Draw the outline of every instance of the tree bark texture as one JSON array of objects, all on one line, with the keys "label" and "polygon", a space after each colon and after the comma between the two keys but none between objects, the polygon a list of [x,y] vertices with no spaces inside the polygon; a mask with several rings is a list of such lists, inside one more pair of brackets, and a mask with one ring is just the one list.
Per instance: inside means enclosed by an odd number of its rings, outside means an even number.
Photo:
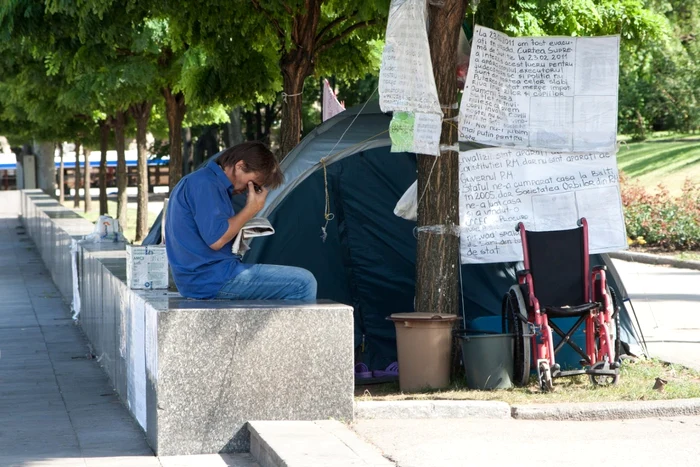
[{"label": "tree bark texture", "polygon": [[130,110],[136,121],[137,131],[136,137],[137,143],[137,215],[135,242],[140,242],[145,238],[148,233],[148,180],[147,149],[146,134],[152,106],[152,102],[148,101],[130,105]]},{"label": "tree bark texture", "polygon": [[99,211],[100,215],[108,215],[107,192],[106,174],[107,164],[107,160],[108,140],[110,132],[110,126],[106,119],[99,123],[100,135],[100,154],[101,152],[99,171]]},{"label": "tree bark texture", "polygon": [[283,55],[280,63],[283,77],[283,90],[285,94],[282,104],[282,118],[280,132],[280,145],[279,154],[281,160],[299,143],[302,130],[302,95],[304,80],[314,72],[314,58],[316,51],[317,39],[316,35],[321,14],[321,0],[305,0],[304,14],[295,15],[292,23],[291,38],[293,46]]},{"label": "tree bark texture", "polygon": [[[459,225],[458,190],[458,151],[443,151],[440,156],[418,155],[418,230],[416,280],[416,311],[421,312],[457,314],[459,309],[459,274],[460,270],[458,229]],[[439,101],[444,106],[450,106],[457,102],[456,69],[457,48],[460,29],[465,13],[466,0],[445,0],[442,6],[430,5],[430,22],[429,41],[432,65],[436,83]],[[452,146],[457,144],[457,129],[452,122],[443,121],[440,144]],[[443,109],[445,119],[456,116],[459,109]]]},{"label": "tree bark texture", "polygon": [[62,205],[65,201],[65,185],[64,162],[64,153],[63,144],[62,141],[59,145],[59,161],[60,159],[59,166],[59,201]]},{"label": "tree bark texture", "polygon": [[128,201],[127,186],[127,176],[125,156],[125,135],[126,115],[126,111],[117,111],[111,122],[115,132],[115,143],[117,155],[117,168],[116,173],[117,189],[118,193],[117,198],[117,218],[122,231],[127,230],[127,205]]},{"label": "tree bark texture", "polygon": [[92,200],[90,192],[91,184],[91,169],[89,159],[91,149],[86,146],[83,147],[85,165],[84,176],[84,212],[86,213],[92,211]]},{"label": "tree bark texture", "polygon": [[169,190],[171,192],[182,177],[182,123],[186,110],[185,97],[183,92],[173,93],[170,87],[164,87],[162,91],[165,100],[166,112],[166,117],[168,122],[169,132],[170,157],[169,164]]},{"label": "tree bark texture", "polygon": [[81,145],[78,141],[75,144],[75,160],[74,183],[75,190],[74,197],[74,208],[79,208],[80,200],[80,192],[79,194],[81,183],[80,156],[79,158]]}]

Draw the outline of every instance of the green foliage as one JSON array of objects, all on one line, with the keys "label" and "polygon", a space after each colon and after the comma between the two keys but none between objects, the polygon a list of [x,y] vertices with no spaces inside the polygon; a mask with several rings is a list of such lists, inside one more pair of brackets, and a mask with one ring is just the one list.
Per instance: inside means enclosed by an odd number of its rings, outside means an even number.
[{"label": "green foliage", "polygon": [[655,193],[650,193],[642,186],[632,182],[622,174],[621,179],[622,197],[627,233],[633,243],[661,248],[667,250],[700,250],[700,185],[689,180],[684,184],[681,196],[674,198],[670,196],[668,190],[660,184]]}]

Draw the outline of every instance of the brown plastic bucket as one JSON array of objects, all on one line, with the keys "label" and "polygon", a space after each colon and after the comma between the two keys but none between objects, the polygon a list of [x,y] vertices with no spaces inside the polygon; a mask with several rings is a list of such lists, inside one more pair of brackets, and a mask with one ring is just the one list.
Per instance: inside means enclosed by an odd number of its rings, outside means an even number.
[{"label": "brown plastic bucket", "polygon": [[450,375],[452,340],[452,329],[455,321],[462,318],[455,315],[449,314],[417,313],[399,313],[390,315],[389,319],[395,323],[396,331],[399,373],[399,383],[401,391],[409,391],[444,388],[450,385]]}]

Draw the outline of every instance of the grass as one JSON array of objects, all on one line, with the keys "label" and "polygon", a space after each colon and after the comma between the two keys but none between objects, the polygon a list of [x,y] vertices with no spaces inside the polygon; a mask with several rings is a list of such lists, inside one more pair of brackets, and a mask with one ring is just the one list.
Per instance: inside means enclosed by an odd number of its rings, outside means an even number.
[{"label": "grass", "polygon": [[[99,200],[92,199],[92,210],[89,212],[84,212],[84,201],[81,200],[78,208],[74,208],[74,201],[66,199],[63,204],[66,207],[73,210],[94,224],[99,217]],[[133,208],[127,208],[127,227],[123,232],[124,236],[131,242],[134,242],[136,228],[137,210]],[[108,212],[112,217],[116,218],[117,214],[117,201],[108,201]],[[150,211],[148,213],[148,223],[150,229],[158,214]]]},{"label": "grass", "polygon": [[[593,386],[588,377],[584,375],[567,378],[554,379],[554,391],[546,393],[541,391],[534,376],[527,387],[488,391],[469,390],[461,381],[446,390],[409,393],[401,393],[398,383],[357,386],[355,393],[356,400],[390,401],[405,400],[468,400],[501,401],[511,404],[579,402],[628,401],[697,398],[700,397],[700,372],[679,365],[666,363],[655,359],[624,360],[618,384],[604,387]],[[668,382],[662,391],[653,389],[657,376]]]},{"label": "grass", "polygon": [[680,194],[683,183],[688,177],[692,180],[700,180],[700,135],[692,135],[672,134],[663,132],[652,135],[648,140],[641,142],[627,142],[628,138],[623,137],[619,138],[623,143],[617,155],[618,167],[630,177],[650,187],[655,187],[661,182],[668,188],[671,194],[676,196]]}]

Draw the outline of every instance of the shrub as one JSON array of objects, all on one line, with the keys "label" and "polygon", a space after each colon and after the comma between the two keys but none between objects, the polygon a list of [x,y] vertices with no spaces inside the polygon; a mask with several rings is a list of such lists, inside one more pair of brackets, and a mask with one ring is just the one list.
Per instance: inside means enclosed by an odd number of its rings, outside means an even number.
[{"label": "shrub", "polygon": [[650,193],[644,188],[621,173],[620,177],[622,201],[624,209],[627,234],[633,244],[646,245],[667,250],[700,250],[700,185],[689,180],[685,181],[681,195],[676,198],[672,197],[663,185],[659,184],[656,192]]}]

